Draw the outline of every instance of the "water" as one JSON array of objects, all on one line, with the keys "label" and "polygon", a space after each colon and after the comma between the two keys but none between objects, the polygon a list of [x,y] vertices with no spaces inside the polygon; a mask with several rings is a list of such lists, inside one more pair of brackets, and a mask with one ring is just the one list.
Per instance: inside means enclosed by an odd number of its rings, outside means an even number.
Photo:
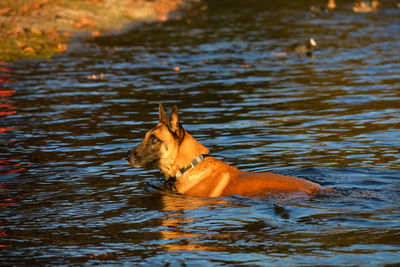
[{"label": "water", "polygon": [[[308,1],[289,1],[273,4],[262,1],[212,1],[206,12],[190,14],[181,20],[145,25],[117,35],[100,38],[88,43],[77,43],[65,54],[52,60],[24,61],[0,67],[0,262],[6,265],[111,264],[215,266],[224,265],[379,265],[400,263],[400,52],[400,10],[384,3],[382,10],[374,14],[353,14],[350,2],[340,3],[338,10],[328,16],[311,19]],[[158,101],[168,107],[178,104],[184,127],[221,159],[248,171],[271,171],[301,177],[339,190],[336,194],[308,199],[278,199],[256,200],[238,196],[209,199],[187,197],[157,190],[152,185],[163,184],[160,172],[130,168],[122,156],[141,140],[146,130],[154,126],[158,118],[157,111]],[[319,44],[313,58],[303,56],[276,57],[275,53],[283,51],[285,46],[314,36]]]}]

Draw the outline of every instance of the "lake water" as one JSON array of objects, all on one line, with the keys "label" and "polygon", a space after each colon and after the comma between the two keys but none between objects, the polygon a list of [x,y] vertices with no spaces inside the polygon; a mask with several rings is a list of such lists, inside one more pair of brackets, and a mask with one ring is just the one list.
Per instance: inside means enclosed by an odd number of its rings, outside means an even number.
[{"label": "lake water", "polygon": [[[337,11],[312,19],[308,10],[313,1],[284,1],[278,2],[236,1],[210,1],[208,9],[174,21],[141,25],[126,32],[84,43],[77,42],[64,54],[49,60],[23,61],[0,67],[0,264],[5,265],[77,265],[88,264],[202,266],[243,265],[316,265],[320,266],[357,265],[371,266],[400,263],[400,9],[385,1],[379,13],[359,14],[351,12],[352,1],[340,2]],[[161,185],[163,180],[160,172],[131,168],[122,157],[142,139],[146,130],[154,126],[158,119],[158,102],[163,102],[168,111],[176,103],[179,108],[183,126],[217,157],[244,170],[276,172],[304,178],[338,190],[335,194],[304,199],[249,199],[238,196],[215,198],[194,198],[158,190],[151,185]],[[312,58],[302,55],[277,56],[289,45],[307,40],[312,36],[318,44]]]}]

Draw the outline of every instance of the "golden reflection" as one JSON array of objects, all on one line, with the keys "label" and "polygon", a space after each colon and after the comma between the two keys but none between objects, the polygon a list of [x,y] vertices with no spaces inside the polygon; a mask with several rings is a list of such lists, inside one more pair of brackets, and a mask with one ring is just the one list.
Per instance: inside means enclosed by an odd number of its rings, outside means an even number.
[{"label": "golden reflection", "polygon": [[[0,120],[4,118],[1,117],[12,115],[16,113],[16,107],[8,101],[8,98],[13,95],[16,91],[13,89],[6,89],[1,87],[2,84],[8,84],[12,82],[10,79],[11,75],[11,71],[10,69],[3,66],[2,67],[0,62]],[[6,132],[11,131],[14,129],[11,127],[0,127],[0,134]]]},{"label": "golden reflection", "polygon": [[[162,222],[162,226],[165,230],[161,231],[163,243],[161,246],[166,250],[171,251],[183,250],[190,251],[194,250],[209,251],[217,251],[226,250],[226,247],[220,244],[216,245],[210,245],[206,240],[214,240],[222,237],[220,234],[208,232],[203,234],[204,229],[192,225],[196,225],[197,218],[190,218],[191,211],[198,209],[201,210],[208,210],[232,204],[225,200],[221,199],[206,199],[170,194],[165,194],[162,196],[163,210],[167,213],[165,218]],[[203,245],[202,243],[208,243]]]},{"label": "golden reflection", "polygon": [[[9,98],[15,94],[17,90],[11,89],[6,89],[2,87],[3,84],[7,84],[12,83],[11,76],[12,78],[11,70],[5,66],[0,63],[0,121],[4,121],[7,122],[5,117],[12,115],[17,113],[16,108],[11,102]],[[27,169],[20,164],[21,158],[0,158],[0,176],[12,174],[25,171]],[[7,126],[0,126],[0,135],[13,131],[15,127]],[[5,139],[0,142],[3,145],[10,143],[14,143],[16,141],[12,139]]]}]

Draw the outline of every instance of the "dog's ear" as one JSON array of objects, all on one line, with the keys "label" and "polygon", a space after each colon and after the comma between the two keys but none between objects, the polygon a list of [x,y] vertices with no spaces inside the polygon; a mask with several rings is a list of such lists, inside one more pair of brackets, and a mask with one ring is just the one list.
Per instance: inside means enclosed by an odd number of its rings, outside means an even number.
[{"label": "dog's ear", "polygon": [[163,108],[162,103],[159,103],[159,122],[164,124],[168,124],[168,121],[167,116]]},{"label": "dog's ear", "polygon": [[184,134],[184,130],[180,123],[179,117],[178,114],[178,109],[176,105],[175,105],[172,110],[172,111],[169,123],[169,128],[172,133],[181,141],[183,140]]}]

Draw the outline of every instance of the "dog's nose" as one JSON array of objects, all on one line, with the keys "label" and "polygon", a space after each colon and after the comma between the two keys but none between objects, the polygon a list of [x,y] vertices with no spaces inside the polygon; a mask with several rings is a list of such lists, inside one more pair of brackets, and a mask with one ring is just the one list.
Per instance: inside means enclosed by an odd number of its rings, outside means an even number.
[{"label": "dog's nose", "polygon": [[127,152],[125,156],[125,159],[128,161],[130,161],[131,155],[131,150]]}]

